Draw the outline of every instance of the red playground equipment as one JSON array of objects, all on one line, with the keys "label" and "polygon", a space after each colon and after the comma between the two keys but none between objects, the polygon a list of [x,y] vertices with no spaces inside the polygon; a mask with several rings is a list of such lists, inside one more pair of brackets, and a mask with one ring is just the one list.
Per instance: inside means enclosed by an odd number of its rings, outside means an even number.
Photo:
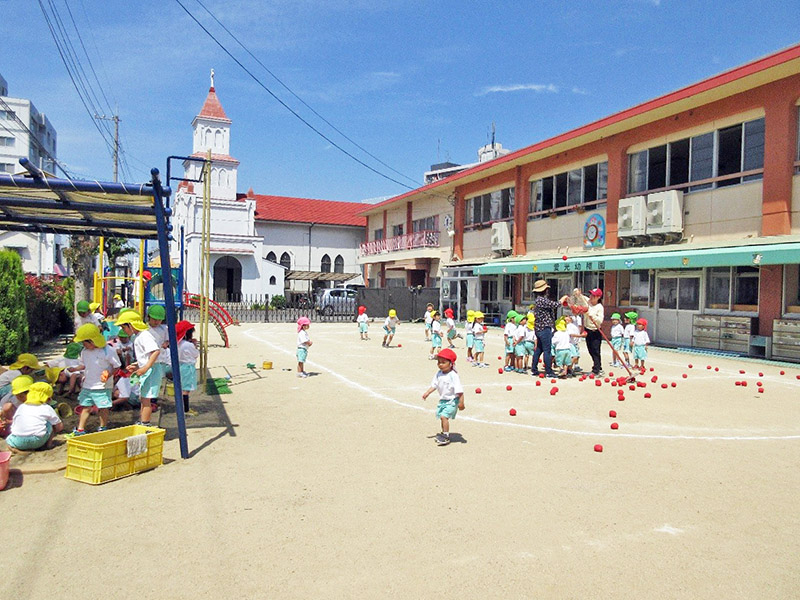
[{"label": "red playground equipment", "polygon": [[[238,326],[239,322],[232,317],[223,306],[209,298],[208,302],[209,310],[209,316],[220,335],[226,348],[229,347],[229,340],[226,332],[226,328],[232,325]],[[184,292],[183,303],[184,308],[195,308],[200,309],[201,295]]]}]

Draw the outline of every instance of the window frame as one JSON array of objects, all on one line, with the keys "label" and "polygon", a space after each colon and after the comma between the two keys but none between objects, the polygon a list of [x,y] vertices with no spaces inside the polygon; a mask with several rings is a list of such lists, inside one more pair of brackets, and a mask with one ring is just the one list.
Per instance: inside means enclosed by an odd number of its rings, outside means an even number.
[{"label": "window frame", "polygon": [[[582,212],[588,209],[600,208],[607,203],[607,193],[608,161],[601,161],[532,180],[528,182],[529,189],[528,220],[537,220],[549,216],[555,216],[560,213]],[[570,175],[580,171],[580,187],[579,202],[570,204]],[[586,201],[586,168],[593,168],[595,172],[595,199],[591,201]],[[565,189],[564,194],[564,204],[558,204],[559,184],[560,177]],[[550,187],[550,194],[546,193],[546,187]],[[549,202],[544,201],[550,195]]]}]

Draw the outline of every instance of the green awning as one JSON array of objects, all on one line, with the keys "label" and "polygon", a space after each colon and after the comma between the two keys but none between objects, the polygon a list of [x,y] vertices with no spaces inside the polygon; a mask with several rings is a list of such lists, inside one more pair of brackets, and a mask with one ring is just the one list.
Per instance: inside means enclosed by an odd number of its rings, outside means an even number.
[{"label": "green awning", "polygon": [[538,259],[490,262],[473,268],[476,275],[528,273],[561,273],[591,271],[607,271],[649,269],[691,269],[711,267],[800,264],[800,242],[783,243],[742,245],[736,246],[704,248],[693,248],[685,246],[664,247],[657,250],[627,251],[617,251],[605,253],[587,254],[574,257],[549,257]]}]

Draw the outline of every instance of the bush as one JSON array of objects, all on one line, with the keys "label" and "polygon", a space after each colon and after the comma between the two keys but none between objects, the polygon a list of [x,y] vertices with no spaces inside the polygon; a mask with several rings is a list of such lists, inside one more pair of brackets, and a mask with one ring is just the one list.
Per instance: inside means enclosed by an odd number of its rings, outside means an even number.
[{"label": "bush", "polygon": [[287,303],[286,298],[282,295],[276,295],[271,298],[270,303],[270,308],[275,309],[281,309],[286,308]]},{"label": "bush", "polygon": [[251,310],[259,310],[257,311],[265,310],[267,306],[264,304],[256,302],[257,303],[253,303],[250,307]]},{"label": "bush", "polygon": [[38,277],[27,273],[25,277],[25,290],[29,332],[31,340],[34,344],[47,339],[61,332],[68,333],[72,331],[72,302],[75,294],[71,289],[72,280],[49,277]]},{"label": "bush", "polygon": [[26,311],[26,304],[25,283],[20,256],[14,251],[0,251],[0,362],[7,364],[14,361],[19,354],[27,351],[29,342],[28,321]]}]

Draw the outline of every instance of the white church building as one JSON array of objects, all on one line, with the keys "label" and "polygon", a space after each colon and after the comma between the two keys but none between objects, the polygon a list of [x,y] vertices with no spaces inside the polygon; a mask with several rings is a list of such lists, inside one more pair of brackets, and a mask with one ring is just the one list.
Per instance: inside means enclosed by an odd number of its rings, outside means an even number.
[{"label": "white church building", "polygon": [[[364,209],[364,204],[254,194],[251,187],[247,194],[237,194],[237,173],[239,161],[230,155],[231,122],[216,95],[212,70],[211,87],[200,112],[192,121],[193,135],[192,158],[205,159],[211,150],[211,219],[210,250],[211,298],[219,302],[238,301],[247,297],[287,295],[291,292],[309,292],[318,287],[327,287],[336,282],[363,283],[361,268],[357,263],[358,245],[365,240],[366,219],[357,215]],[[172,222],[175,241],[170,248],[173,262],[179,261],[181,228],[184,236],[184,253],[185,291],[200,293],[203,184],[182,180],[175,193]],[[184,164],[184,179],[202,180],[203,162],[186,160]]]}]

